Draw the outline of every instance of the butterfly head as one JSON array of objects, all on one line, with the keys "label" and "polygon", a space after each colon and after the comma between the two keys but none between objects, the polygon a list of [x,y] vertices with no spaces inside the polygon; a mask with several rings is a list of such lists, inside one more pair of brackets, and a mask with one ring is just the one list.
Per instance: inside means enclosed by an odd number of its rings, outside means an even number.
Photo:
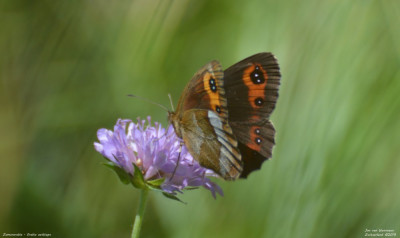
[{"label": "butterfly head", "polygon": [[174,128],[174,130],[176,134],[179,138],[182,138],[182,134],[180,132],[180,121],[177,114],[176,113],[172,111],[168,111],[168,121],[170,125],[171,123]]}]

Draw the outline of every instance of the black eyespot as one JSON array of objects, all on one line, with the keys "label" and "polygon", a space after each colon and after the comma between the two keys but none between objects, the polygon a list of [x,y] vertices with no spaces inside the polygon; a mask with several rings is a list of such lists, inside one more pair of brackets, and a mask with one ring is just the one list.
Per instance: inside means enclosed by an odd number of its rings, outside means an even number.
[{"label": "black eyespot", "polygon": [[259,66],[256,66],[254,70],[250,75],[251,79],[254,84],[262,84],[266,81],[265,80],[263,73],[260,68]]},{"label": "black eyespot", "polygon": [[259,128],[257,128],[253,131],[258,135],[260,135],[261,132]]},{"label": "black eyespot", "polygon": [[259,97],[260,98],[256,98],[255,100],[255,104],[258,106],[262,106],[264,102],[264,100],[263,99]]},{"label": "black eyespot", "polygon": [[216,106],[216,111],[219,113],[221,113],[221,108],[218,106]]},{"label": "black eyespot", "polygon": [[256,138],[255,140],[256,144],[260,145],[262,141],[261,138]]},{"label": "black eyespot", "polygon": [[214,78],[210,78],[209,83],[210,87],[213,92],[216,92],[217,90],[216,83]]}]

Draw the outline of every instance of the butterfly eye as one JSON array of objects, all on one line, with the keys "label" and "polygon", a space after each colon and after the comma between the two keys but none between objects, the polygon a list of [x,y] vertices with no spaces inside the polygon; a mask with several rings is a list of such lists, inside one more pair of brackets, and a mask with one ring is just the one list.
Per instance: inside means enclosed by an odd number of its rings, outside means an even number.
[{"label": "butterfly eye", "polygon": [[261,138],[256,138],[255,140],[256,144],[260,145],[262,141]]},{"label": "butterfly eye", "polygon": [[250,75],[250,77],[253,83],[256,84],[263,84],[265,81],[265,77],[264,79],[263,73],[260,68],[259,66],[256,66],[254,70]]},{"label": "butterfly eye", "polygon": [[210,88],[213,92],[216,92],[217,90],[216,83],[214,78],[210,78],[209,82]]},{"label": "butterfly eye", "polygon": [[260,135],[261,132],[259,128],[257,128],[253,131],[258,135]]},{"label": "butterfly eye", "polygon": [[260,98],[256,98],[255,100],[255,104],[258,106],[262,106],[264,102],[264,100],[263,99],[259,97]]}]

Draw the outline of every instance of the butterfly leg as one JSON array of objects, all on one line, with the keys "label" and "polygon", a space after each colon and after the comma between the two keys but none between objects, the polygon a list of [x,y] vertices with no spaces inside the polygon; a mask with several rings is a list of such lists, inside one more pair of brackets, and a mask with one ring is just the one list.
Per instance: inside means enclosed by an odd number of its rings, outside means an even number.
[{"label": "butterfly leg", "polygon": [[181,153],[183,144],[183,142],[181,142],[180,145],[178,157],[176,165],[172,174],[171,180],[172,180],[174,176],[179,165]]}]

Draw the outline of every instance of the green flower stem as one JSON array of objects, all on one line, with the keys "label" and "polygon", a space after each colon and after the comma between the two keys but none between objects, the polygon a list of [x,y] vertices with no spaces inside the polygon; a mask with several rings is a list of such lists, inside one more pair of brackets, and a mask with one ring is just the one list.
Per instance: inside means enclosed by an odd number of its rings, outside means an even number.
[{"label": "green flower stem", "polygon": [[134,238],[139,238],[142,222],[146,205],[147,201],[148,194],[149,190],[147,189],[141,189],[141,193],[140,198],[138,210],[136,214],[136,215],[132,231],[132,233],[131,237]]}]

